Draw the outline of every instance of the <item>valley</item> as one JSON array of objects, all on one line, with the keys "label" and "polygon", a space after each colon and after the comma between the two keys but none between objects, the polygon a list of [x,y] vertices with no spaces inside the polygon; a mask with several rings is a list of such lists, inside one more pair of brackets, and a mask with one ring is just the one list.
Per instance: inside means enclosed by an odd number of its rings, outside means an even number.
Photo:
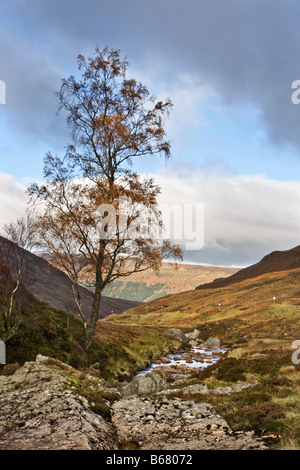
[{"label": "valley", "polygon": [[232,460],[300,449],[300,71],[296,59],[300,43],[300,1],[0,1],[0,451],[97,451],[97,466],[125,465],[143,470],[149,466],[193,465],[199,469],[208,455],[208,466],[216,450]]},{"label": "valley", "polygon": [[[300,396],[299,392],[300,378],[299,364],[292,360],[297,352],[293,344],[300,336],[299,267],[290,269],[268,272],[221,287],[192,290],[166,296],[137,306],[117,315],[113,314],[99,320],[91,351],[85,352],[82,340],[82,323],[77,317],[42,303],[24,288],[22,307],[24,311],[23,323],[18,334],[7,343],[7,365],[1,368],[0,382],[6,387],[26,371],[31,370],[33,383],[39,383],[41,373],[49,378],[49,387],[53,379],[61,381],[57,375],[70,382],[71,391],[87,400],[86,405],[93,414],[88,418],[98,423],[91,437],[85,423],[82,434],[72,444],[67,436],[71,423],[69,414],[61,416],[48,436],[53,447],[78,448],[165,449],[298,449],[300,444],[299,411]],[[30,432],[26,437],[21,428],[12,424],[10,429],[5,418],[2,424],[3,448],[13,448],[12,435],[20,444],[21,448],[34,446]],[[52,400],[65,399],[54,384]],[[170,438],[166,441],[154,433],[157,426]],[[222,351],[206,350],[206,344],[220,344]],[[24,419],[37,423],[33,407]],[[63,443],[57,436],[58,427],[66,430]],[[178,430],[177,434],[172,434],[166,423],[171,421]],[[39,443],[40,428],[34,427],[31,433]],[[190,418],[179,423],[178,416],[187,416],[188,409]],[[74,398],[72,407],[78,407],[81,398]],[[10,410],[4,394],[3,409]],[[22,416],[17,413],[13,422],[19,423]],[[47,358],[35,363],[38,354]],[[117,441],[111,439],[116,430],[119,437]],[[41,440],[36,448],[44,448]],[[149,442],[149,433],[156,437]],[[202,429],[200,434],[191,430]],[[154,420],[146,419],[151,414]]]}]

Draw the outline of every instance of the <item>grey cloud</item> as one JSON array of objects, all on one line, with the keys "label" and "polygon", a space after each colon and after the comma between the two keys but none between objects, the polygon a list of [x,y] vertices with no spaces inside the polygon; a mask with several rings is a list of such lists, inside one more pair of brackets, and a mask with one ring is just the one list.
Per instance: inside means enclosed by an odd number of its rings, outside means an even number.
[{"label": "grey cloud", "polygon": [[[28,37],[38,38],[54,65],[64,62],[67,69],[79,52],[90,53],[95,45],[120,47],[134,65],[144,67],[149,57],[166,64],[165,75],[171,74],[167,67],[172,64],[172,73],[186,70],[198,73],[205,80],[214,85],[221,94],[226,104],[251,101],[260,109],[264,125],[271,140],[276,144],[290,143],[300,147],[300,108],[291,103],[291,82],[300,78],[300,63],[298,59],[298,51],[300,40],[300,5],[296,0],[226,0],[204,0],[200,2],[175,0],[153,0],[149,1],[131,0],[113,0],[109,2],[102,0],[47,0],[13,0],[1,8],[8,15],[15,15]],[[41,70],[38,63],[32,63],[40,76],[32,79],[32,84],[36,89],[42,79],[43,85],[38,93],[42,104],[48,105],[47,100],[52,100],[53,79],[44,80],[44,74],[49,68],[49,63]],[[21,47],[23,56],[21,64],[30,58],[30,52]],[[24,80],[29,80],[30,66],[24,72]],[[13,55],[11,67],[18,66]],[[33,99],[33,93],[28,93],[29,98]]]},{"label": "grey cloud", "polygon": [[[60,78],[74,72],[76,54],[91,54],[95,45],[117,47],[128,56],[131,65],[146,75],[151,71],[151,79],[171,83],[182,73],[198,74],[201,82],[210,84],[221,96],[225,106],[250,102],[259,108],[262,123],[272,142],[277,145],[291,144],[300,147],[300,107],[291,103],[291,83],[300,77],[300,64],[298,51],[300,42],[300,6],[298,0],[204,0],[200,1],[190,0],[110,0],[11,0],[0,5],[0,13],[3,26],[0,33],[0,78],[7,83],[7,103],[5,110],[10,121],[15,127],[37,137],[57,142],[65,142],[67,133],[62,123],[63,119],[55,117],[56,105],[54,93],[58,88]],[[299,243],[299,209],[300,195],[297,183],[278,183],[257,177],[248,181],[239,177],[209,179],[198,174],[194,179],[174,177],[173,186],[168,189],[169,200],[174,202],[179,194],[188,201],[204,201],[206,207],[205,230],[205,245],[202,251],[186,252],[185,261],[243,265],[255,262],[272,249],[286,249]],[[168,181],[165,176],[161,186],[166,187]]]},{"label": "grey cloud", "polygon": [[1,110],[6,119],[9,126],[17,132],[20,131],[30,137],[34,137],[37,142],[42,140],[58,142],[66,139],[66,128],[62,116],[56,116],[57,104],[55,94],[60,84],[61,72],[50,59],[25,40],[21,42],[15,40],[7,31],[3,30],[0,33],[0,71],[1,79],[6,83],[6,105]]},{"label": "grey cloud", "polygon": [[224,175],[220,176],[202,172],[195,172],[191,175],[170,175],[165,172],[155,177],[162,188],[161,203],[170,205],[199,204],[204,204],[204,248],[185,251],[183,259],[187,262],[243,266],[256,262],[263,256],[271,251],[288,249],[299,244],[300,222],[300,184],[296,182],[281,182],[272,180],[262,176],[240,176]]},{"label": "grey cloud", "polygon": [[[228,242],[224,239],[224,250],[220,251],[211,248],[205,247],[201,250],[188,251],[184,251],[184,262],[186,263],[233,267],[244,267],[249,266],[257,262],[267,254],[278,249],[278,246],[270,245],[263,247],[258,247],[255,245],[249,245],[245,246],[240,244],[236,244],[230,243],[229,250],[227,247]],[[291,248],[295,245],[287,246],[285,245],[283,249]]]},{"label": "grey cloud", "polygon": [[[289,249],[299,244],[300,222],[300,184],[296,182],[279,182],[262,177],[224,176],[220,177],[202,172],[195,173],[191,175],[172,175],[165,172],[155,177],[162,188],[160,204],[170,205],[197,203],[204,204],[204,245],[202,249],[184,251],[184,262],[202,264],[212,264],[222,266],[246,266],[260,260],[263,256],[272,251]],[[0,173],[0,225],[24,214],[26,205],[25,187],[14,180],[11,176]]]}]

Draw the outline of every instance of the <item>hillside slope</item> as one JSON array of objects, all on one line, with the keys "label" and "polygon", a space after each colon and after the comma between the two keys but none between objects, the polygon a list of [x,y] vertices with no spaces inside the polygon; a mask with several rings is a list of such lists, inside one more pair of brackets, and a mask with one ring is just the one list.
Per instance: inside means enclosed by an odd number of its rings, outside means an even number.
[{"label": "hillside slope", "polygon": [[[266,274],[217,289],[204,289],[184,292],[179,294],[175,294],[144,304],[125,312],[120,316],[112,315],[106,318],[107,321],[117,323],[173,326],[190,327],[197,326],[200,321],[216,321],[226,318],[236,318],[250,316],[254,313],[283,305],[290,306],[299,306],[300,268]],[[272,297],[276,297],[275,302]]]},{"label": "hillside slope", "polygon": [[214,282],[205,283],[197,286],[197,290],[201,289],[225,287],[244,280],[254,278],[267,273],[283,271],[298,268],[300,267],[300,245],[291,249],[283,251],[275,251],[262,258],[259,262],[255,264],[240,270],[232,275],[224,279],[215,280]]},{"label": "hillside slope", "polygon": [[[171,294],[182,292],[193,289],[201,283],[206,283],[212,281],[217,278],[230,276],[239,270],[236,268],[232,268],[183,264],[179,264],[176,270],[174,263],[163,263],[159,272],[154,272],[150,270],[138,273],[134,273],[123,280],[118,280],[108,286],[104,292],[106,296],[120,298],[142,302],[146,302]],[[82,280],[85,286],[89,287],[88,277],[83,277]]]},{"label": "hillside slope", "polygon": [[[20,322],[15,335],[6,341],[6,352],[7,374],[12,373],[18,365],[22,365],[28,361],[34,361],[38,354],[58,359],[79,369],[86,368],[93,364],[98,363],[102,378],[109,380],[127,380],[139,370],[149,366],[152,359],[164,355],[178,347],[179,342],[164,333],[160,328],[152,327],[123,326],[98,323],[92,346],[88,352],[84,348],[84,331],[82,321],[74,315],[48,307],[45,303],[41,302],[31,294],[30,294],[22,284],[15,300],[15,312],[18,312]],[[0,340],[5,338],[6,330],[3,313],[6,305],[6,289],[9,282],[11,286],[11,279],[5,265],[0,264]],[[0,364],[0,378],[3,368]]]},{"label": "hillside slope", "polygon": [[[79,314],[73,298],[70,282],[66,274],[54,267],[46,260],[23,249],[24,255],[24,273],[22,281],[29,292],[41,301],[56,309],[65,311],[74,314]],[[118,314],[128,309],[139,305],[139,302],[133,302],[126,300],[110,298],[103,296],[101,301],[100,314],[100,319],[112,313]],[[5,238],[0,236],[0,254],[6,258],[10,265],[13,275],[16,275],[17,266],[13,261],[16,250],[22,250]],[[92,302],[92,297],[91,292],[84,288],[80,288],[80,291],[82,299],[83,309],[87,316],[91,310]],[[10,256],[4,256],[10,251]]]},{"label": "hillside slope", "polygon": [[255,384],[253,388],[243,391],[236,395],[225,394],[216,396],[197,394],[187,394],[179,389],[172,397],[187,400],[191,399],[197,403],[208,402],[225,418],[231,428],[236,431],[247,431],[254,430],[257,435],[264,435],[274,449],[300,450],[300,388],[300,349],[298,345],[300,340],[300,268],[264,274],[235,283],[226,287],[196,290],[167,296],[126,312],[120,316],[111,316],[99,322],[113,327],[136,324],[141,326],[180,327],[185,332],[196,328],[203,343],[210,337],[218,337],[223,347],[228,349],[226,357],[193,377],[186,385],[205,383],[208,388],[223,387],[248,382]]}]

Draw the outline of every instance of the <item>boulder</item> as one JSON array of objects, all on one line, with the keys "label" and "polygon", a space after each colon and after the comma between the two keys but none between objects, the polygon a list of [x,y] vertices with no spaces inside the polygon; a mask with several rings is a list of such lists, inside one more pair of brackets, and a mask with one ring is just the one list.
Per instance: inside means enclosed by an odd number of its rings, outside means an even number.
[{"label": "boulder", "polygon": [[121,392],[124,397],[128,397],[134,395],[142,395],[159,392],[166,388],[167,383],[165,378],[161,374],[153,372],[152,372],[136,377],[128,384],[122,388]]},{"label": "boulder", "polygon": [[199,384],[195,384],[187,386],[183,388],[182,389],[182,393],[185,394],[207,394],[208,392],[208,388],[206,384],[200,383]]},{"label": "boulder", "polygon": [[189,339],[187,337],[180,329],[174,328],[169,328],[169,329],[165,331],[165,333],[182,342],[183,343],[188,343]]},{"label": "boulder", "polygon": [[210,337],[206,342],[206,347],[210,349],[220,349],[221,347],[220,340],[218,338]]},{"label": "boulder", "polygon": [[190,340],[196,340],[200,335],[200,331],[197,329],[192,330],[194,331],[185,334],[186,337]]},{"label": "boulder", "polygon": [[192,348],[197,348],[201,347],[201,346],[203,342],[203,340],[199,338],[199,339],[194,340],[190,340],[189,343]]}]

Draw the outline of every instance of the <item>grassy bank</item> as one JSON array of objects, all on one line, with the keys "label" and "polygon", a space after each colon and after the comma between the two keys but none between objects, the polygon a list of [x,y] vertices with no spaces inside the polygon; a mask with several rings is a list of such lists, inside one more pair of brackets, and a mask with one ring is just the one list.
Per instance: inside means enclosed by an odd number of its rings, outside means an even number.
[{"label": "grassy bank", "polygon": [[174,394],[183,399],[190,399],[209,402],[228,422],[233,429],[247,431],[253,430],[259,435],[268,435],[273,448],[288,449],[300,449],[300,365],[293,364],[292,355],[295,351],[292,346],[293,342],[300,339],[300,316],[299,291],[300,269],[296,269],[259,276],[222,289],[210,289],[199,291],[191,291],[166,297],[131,310],[118,317],[113,316],[104,320],[119,324],[127,324],[176,326],[185,329],[199,328],[201,338],[205,340],[212,335],[220,338],[222,345],[229,348],[228,356],[194,377],[183,386],[193,383],[205,382],[209,388],[231,385],[245,381],[254,382],[256,386],[232,395],[187,395],[180,392]]},{"label": "grassy bank", "polygon": [[91,353],[97,355],[101,351],[102,362],[100,364],[100,369],[103,370],[104,378],[112,378],[120,381],[127,380],[133,377],[137,370],[143,369],[150,364],[153,360],[174,350],[180,346],[179,342],[169,336],[164,334],[164,331],[156,327],[147,327],[107,324],[101,321],[99,321],[95,341]]},{"label": "grassy bank", "polygon": [[201,338],[205,340],[210,336],[216,336],[221,338],[222,344],[228,347],[229,351],[226,357],[216,364],[209,367],[199,374],[195,374],[193,378],[180,386],[202,382],[206,383],[209,389],[221,386],[233,385],[245,381],[255,383],[256,386],[231,395],[187,395],[180,392],[173,394],[185,400],[191,399],[197,401],[209,402],[226,419],[234,431],[254,431],[258,435],[268,436],[267,441],[273,448],[286,449],[300,449],[300,365],[293,364],[292,355],[296,349],[291,348],[294,340],[300,339],[300,308],[293,306],[273,305],[270,309],[244,317],[200,323],[196,324],[201,332]]},{"label": "grassy bank", "polygon": [[[28,361],[33,361],[38,354],[58,359],[78,369],[84,369],[98,362],[102,377],[108,380],[127,380],[133,376],[137,370],[142,369],[148,365],[152,359],[165,354],[180,344],[165,334],[157,327],[149,327],[110,325],[99,322],[93,344],[88,354],[84,349],[83,325],[79,319],[64,312],[52,309],[48,307],[23,290],[19,306],[21,310],[21,323],[17,332],[6,344],[7,350],[7,364],[17,363],[21,365]],[[4,331],[0,320],[0,339]]]},{"label": "grassy bank", "polygon": [[[81,322],[76,318],[48,308],[25,292],[22,301],[23,322],[17,335],[7,343],[8,362],[22,364],[26,361],[33,360],[40,353],[63,361],[78,369],[85,370],[96,363],[100,376],[112,384],[129,379],[140,369],[144,368],[156,358],[179,346],[175,340],[164,334],[165,327],[170,325],[189,330],[198,327],[203,342],[211,336],[219,337],[223,346],[227,347],[229,351],[226,358],[195,375],[186,384],[204,382],[211,388],[247,381],[255,383],[255,387],[247,389],[232,395],[185,395],[179,391],[176,395],[182,398],[210,402],[234,430],[254,431],[259,435],[267,435],[273,448],[288,449],[300,449],[300,366],[292,363],[293,342],[300,339],[299,270],[270,274],[223,289],[189,292],[166,297],[135,309],[120,316],[112,316],[99,322],[93,346],[87,355],[83,348],[83,330]],[[81,387],[82,394],[89,384],[85,380],[77,382],[76,386]],[[103,400],[95,404],[101,410]],[[107,409],[100,411],[105,415]]]},{"label": "grassy bank", "polygon": [[204,322],[222,320],[226,318],[241,318],[250,316],[256,313],[263,312],[276,306],[300,306],[299,294],[300,268],[293,270],[271,273],[243,281],[234,285],[218,289],[209,289],[197,291],[189,291],[165,297],[129,310],[121,315],[110,315],[105,321],[122,324],[157,325],[185,327],[190,328]]}]

